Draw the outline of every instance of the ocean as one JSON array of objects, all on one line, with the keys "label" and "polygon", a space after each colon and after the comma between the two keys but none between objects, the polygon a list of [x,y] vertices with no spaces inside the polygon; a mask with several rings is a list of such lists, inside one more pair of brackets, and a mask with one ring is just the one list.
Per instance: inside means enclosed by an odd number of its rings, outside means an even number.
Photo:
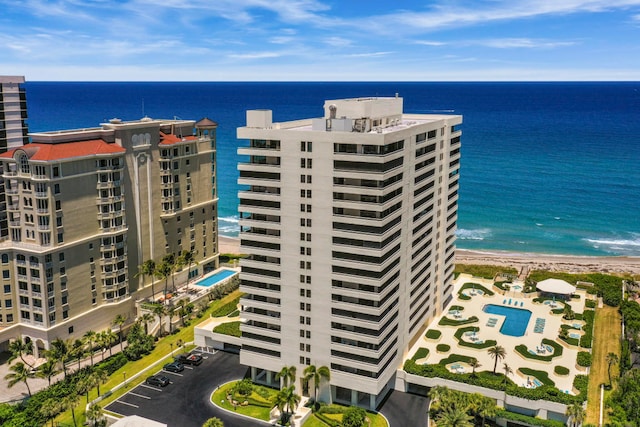
[{"label": "ocean", "polygon": [[367,96],[402,96],[406,113],[451,113],[464,115],[459,200],[458,247],[471,250],[545,253],[550,254],[640,256],[640,82],[540,83],[491,83],[355,82],[229,83],[205,82],[181,83],[27,82],[28,121],[30,132],[97,126],[112,117],[133,121],[142,117],[196,119],[207,117],[218,122],[218,166],[220,233],[227,236],[238,236],[237,186],[237,147],[247,143],[236,139],[234,129],[245,124],[245,110],[266,108],[273,110],[274,122],[322,116],[324,99]]}]

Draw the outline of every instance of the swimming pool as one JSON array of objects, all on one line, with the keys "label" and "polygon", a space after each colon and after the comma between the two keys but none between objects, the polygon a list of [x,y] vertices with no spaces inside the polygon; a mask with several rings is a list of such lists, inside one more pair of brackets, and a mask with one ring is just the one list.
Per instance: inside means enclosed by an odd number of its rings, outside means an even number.
[{"label": "swimming pool", "polygon": [[505,316],[505,320],[500,330],[501,334],[518,337],[524,335],[528,325],[530,318],[532,314],[531,311],[517,308],[496,305],[488,304],[483,307],[483,312]]},{"label": "swimming pool", "polygon": [[222,269],[215,273],[200,280],[195,283],[195,285],[206,287],[209,287],[218,283],[238,273],[237,271],[233,270],[226,269]]}]

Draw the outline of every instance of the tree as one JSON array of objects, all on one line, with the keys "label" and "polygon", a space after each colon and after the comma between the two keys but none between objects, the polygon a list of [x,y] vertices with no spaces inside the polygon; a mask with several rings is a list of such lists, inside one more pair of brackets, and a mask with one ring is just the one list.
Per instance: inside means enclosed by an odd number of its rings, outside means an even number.
[{"label": "tree", "polygon": [[151,301],[154,301],[155,292],[154,287],[154,278],[156,267],[155,261],[151,260],[147,260],[138,267],[138,272],[134,275],[135,279],[141,275],[143,276],[143,283],[144,285],[144,280],[146,276],[151,276],[151,282],[152,292]]},{"label": "tree", "polygon": [[275,375],[275,380],[281,380],[283,387],[287,387],[290,383],[293,384],[296,378],[296,367],[294,366],[289,367],[285,366]]},{"label": "tree", "polygon": [[78,380],[75,385],[77,394],[86,394],[86,403],[89,404],[89,392],[95,385],[96,381],[91,372],[84,371]]},{"label": "tree", "polygon": [[486,417],[494,417],[497,413],[497,407],[494,400],[485,396],[479,395],[478,400],[475,407],[475,413],[482,418],[482,426],[484,427]]},{"label": "tree", "polygon": [[88,345],[88,351],[90,356],[91,366],[93,366],[94,341],[96,340],[96,336],[97,336],[96,332],[92,330],[88,330],[83,336],[83,337]]},{"label": "tree", "polygon": [[472,372],[471,376],[474,377],[476,377],[476,369],[482,366],[480,362],[475,358],[472,358],[469,362],[469,364],[472,368]]},{"label": "tree", "polygon": [[204,427],[224,427],[224,423],[218,418],[216,417],[212,417],[214,418],[210,418],[201,426]]},{"label": "tree", "polygon": [[121,351],[123,351],[123,342],[122,331],[122,327],[126,322],[126,317],[121,314],[118,314],[113,321],[113,325],[118,326],[119,330],[118,331],[118,335],[120,343]]},{"label": "tree", "polygon": [[496,345],[497,346],[490,347],[487,351],[491,358],[495,361],[493,370],[493,374],[495,375],[497,367],[498,361],[504,359],[506,356],[506,351],[502,346]]},{"label": "tree", "polygon": [[169,270],[168,275],[171,276],[172,280],[172,292],[175,292],[176,289],[175,284],[175,277],[174,273],[178,267],[177,259],[173,253],[170,253],[165,255],[162,259],[162,263],[167,265],[165,266],[167,266]]},{"label": "tree", "polygon": [[4,377],[8,382],[7,387],[11,388],[19,382],[23,382],[27,388],[29,396],[32,396],[28,383],[28,379],[31,379],[35,377],[35,373],[32,371],[31,367],[26,365],[22,362],[18,362],[8,368],[11,372]]},{"label": "tree", "polygon": [[158,316],[159,326],[159,334],[162,336],[164,333],[164,329],[162,323],[162,315],[163,317],[166,311],[165,307],[162,305],[158,304],[154,306],[153,310],[153,314],[157,316]]},{"label": "tree", "polygon": [[101,421],[103,417],[103,411],[102,407],[94,403],[88,407],[85,413],[86,418],[90,421],[92,426],[95,427],[102,425]]},{"label": "tree", "polygon": [[42,404],[40,408],[40,412],[45,416],[46,420],[51,420],[51,426],[54,427],[54,420],[57,415],[63,410],[63,405],[58,399],[54,398],[47,398]]},{"label": "tree", "polygon": [[152,313],[147,312],[142,315],[139,319],[144,325],[145,334],[149,335],[148,330],[148,324],[154,320],[154,317]]},{"label": "tree", "polygon": [[322,366],[318,368],[314,365],[309,365],[304,371],[304,380],[308,381],[312,380],[314,384],[314,400],[317,401],[317,396],[319,392],[320,384],[322,380],[330,381],[330,371],[328,367]]},{"label": "tree", "polygon": [[33,355],[33,341],[22,340],[22,338],[17,338],[9,344],[8,348],[11,354],[8,360],[10,362],[18,358],[21,358],[23,364],[33,367],[33,365],[27,362],[24,358],[25,355]]},{"label": "tree", "polygon": [[169,334],[172,334],[173,330],[172,329],[172,320],[174,316],[176,311],[176,307],[173,305],[169,305],[166,309],[166,313],[168,317],[169,322]]},{"label": "tree", "polygon": [[297,406],[300,402],[300,396],[295,393],[295,386],[293,385],[291,386],[282,388],[278,393],[275,398],[275,405],[280,411],[282,415],[281,419],[286,423],[289,419],[292,412],[296,410]]},{"label": "tree", "polygon": [[576,427],[580,426],[584,420],[585,415],[585,411],[582,405],[574,402],[571,406],[567,406],[566,415],[568,416],[571,423],[571,426]]},{"label": "tree", "polygon": [[65,408],[70,410],[72,414],[73,424],[75,426],[77,426],[75,414],[75,407],[78,403],[80,399],[80,395],[77,393],[70,393],[64,397],[62,401]]},{"label": "tree", "polygon": [[57,368],[57,361],[52,358],[48,358],[46,362],[38,366],[36,373],[37,377],[48,380],[48,385],[51,386],[51,378],[61,372]]},{"label": "tree", "polygon": [[619,360],[618,356],[614,353],[611,352],[607,354],[606,359],[608,366],[608,373],[609,383],[610,387],[612,385],[611,374],[611,369],[612,365],[617,364]]},{"label": "tree", "polygon": [[366,411],[359,407],[351,406],[344,412],[342,422],[342,427],[361,427],[365,426],[366,418]]},{"label": "tree", "polygon": [[95,380],[95,385],[97,389],[97,393],[99,397],[101,393],[100,390],[100,385],[104,384],[108,381],[109,377],[108,373],[103,369],[97,369],[91,373],[94,376]]},{"label": "tree", "polygon": [[449,406],[439,413],[436,419],[436,425],[439,427],[473,427],[472,417],[467,414],[465,409],[461,407],[457,406]]},{"label": "tree", "polygon": [[154,272],[155,277],[165,281],[164,292],[164,298],[165,302],[167,301],[168,289],[168,279],[173,271],[173,266],[163,260],[160,264],[156,266],[156,270]]},{"label": "tree", "polygon": [[64,373],[64,377],[67,378],[67,373],[66,360],[70,355],[71,349],[70,345],[70,341],[65,341],[60,338],[56,338],[51,344],[48,354],[55,360],[61,364],[61,367]]},{"label": "tree", "polygon": [[506,383],[507,379],[510,374],[513,374],[513,369],[506,363],[503,364],[503,369],[505,373],[505,376],[503,380],[503,383]]},{"label": "tree", "polygon": [[80,369],[80,365],[81,361],[86,355],[86,349],[84,341],[80,339],[76,339],[71,345],[69,349],[69,356],[76,359],[78,364],[78,370]]},{"label": "tree", "polygon": [[188,271],[187,284],[186,288],[188,292],[188,290],[191,268],[192,265],[198,265],[198,263],[195,259],[195,255],[194,251],[188,250],[183,250],[181,254],[178,259],[178,264],[181,266],[188,265]]},{"label": "tree", "polygon": [[101,332],[101,340],[104,350],[108,349],[111,357],[112,355],[112,344],[118,337],[118,335],[109,328]]}]

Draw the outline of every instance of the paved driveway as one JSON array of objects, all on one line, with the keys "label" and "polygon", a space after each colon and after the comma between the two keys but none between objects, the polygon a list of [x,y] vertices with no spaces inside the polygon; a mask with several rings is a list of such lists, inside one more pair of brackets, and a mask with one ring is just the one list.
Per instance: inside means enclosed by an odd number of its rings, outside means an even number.
[{"label": "paved driveway", "polygon": [[236,379],[244,377],[247,372],[247,368],[239,364],[239,356],[231,353],[219,352],[212,354],[202,353],[206,358],[200,366],[185,366],[185,370],[179,374],[163,372],[163,374],[171,379],[171,384],[163,388],[150,386],[142,384],[134,388],[128,393],[106,407],[110,411],[125,415],[137,415],[166,424],[170,427],[200,427],[209,417],[217,417],[221,419],[226,427],[264,427],[269,424],[237,416],[220,409],[210,403],[210,395],[217,385]]},{"label": "paved driveway", "polygon": [[393,390],[386,398],[381,406],[378,410],[387,418],[391,427],[427,426],[427,421],[428,399],[425,397],[401,392]]}]

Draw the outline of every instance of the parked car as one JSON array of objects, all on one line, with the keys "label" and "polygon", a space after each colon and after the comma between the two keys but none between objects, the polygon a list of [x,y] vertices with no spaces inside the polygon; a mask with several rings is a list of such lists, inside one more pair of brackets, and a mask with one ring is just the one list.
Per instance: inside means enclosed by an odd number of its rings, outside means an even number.
[{"label": "parked car", "polygon": [[168,363],[163,366],[163,369],[167,371],[177,373],[175,372],[180,372],[184,370],[184,366],[180,363],[175,361],[174,362]]},{"label": "parked car", "polygon": [[202,356],[198,354],[193,354],[185,353],[179,355],[175,357],[175,361],[184,365],[199,365],[203,362],[203,358]]},{"label": "parked car", "polygon": [[155,375],[147,378],[146,382],[147,384],[156,386],[163,387],[167,386],[170,382],[169,378],[165,376],[161,375]]}]

